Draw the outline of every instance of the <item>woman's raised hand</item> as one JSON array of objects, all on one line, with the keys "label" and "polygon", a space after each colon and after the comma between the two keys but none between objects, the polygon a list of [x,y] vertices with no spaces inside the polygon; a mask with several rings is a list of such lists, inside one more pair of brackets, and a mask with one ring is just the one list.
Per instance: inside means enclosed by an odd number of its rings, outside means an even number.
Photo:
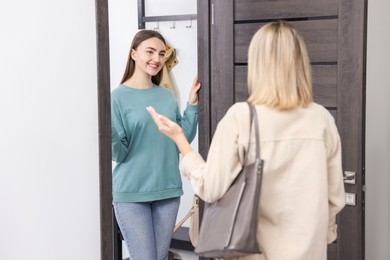
[{"label": "woman's raised hand", "polygon": [[176,123],[172,121],[168,118],[164,116],[157,113],[153,107],[149,106],[146,108],[152,117],[160,132],[161,132],[170,138],[176,143],[178,148],[184,157],[187,153],[188,153],[192,151],[192,149],[185,136],[183,132],[181,127]]},{"label": "woman's raised hand", "polygon": [[201,85],[198,81],[198,75],[196,75],[192,84],[190,91],[190,93],[188,101],[189,104],[194,105],[198,104],[198,92],[201,87]]},{"label": "woman's raised hand", "polygon": [[167,136],[175,141],[175,137],[178,135],[183,133],[181,127],[176,123],[172,121],[166,117],[157,113],[157,112],[153,107],[149,106],[145,109],[149,112],[158,128],[160,132],[161,132]]}]

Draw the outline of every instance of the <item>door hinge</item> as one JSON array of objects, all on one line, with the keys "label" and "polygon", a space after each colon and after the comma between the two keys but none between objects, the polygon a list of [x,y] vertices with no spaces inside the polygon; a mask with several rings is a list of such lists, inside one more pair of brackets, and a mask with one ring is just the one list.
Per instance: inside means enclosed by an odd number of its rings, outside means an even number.
[{"label": "door hinge", "polygon": [[362,191],[365,192],[366,192],[366,185],[362,185]]}]

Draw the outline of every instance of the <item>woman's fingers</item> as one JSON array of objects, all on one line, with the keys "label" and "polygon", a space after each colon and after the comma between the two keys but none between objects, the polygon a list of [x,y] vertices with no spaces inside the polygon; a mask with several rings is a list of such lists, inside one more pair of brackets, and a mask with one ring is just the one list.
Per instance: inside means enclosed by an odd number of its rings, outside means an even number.
[{"label": "woman's fingers", "polygon": [[201,85],[202,84],[198,83],[194,86],[194,91],[197,92],[198,92],[199,88],[200,90]]},{"label": "woman's fingers", "polygon": [[149,106],[145,107],[152,117],[153,120],[157,126],[160,132],[162,132],[162,133],[176,142],[176,139],[182,137],[180,136],[184,136],[181,128],[177,123],[162,115],[158,114],[156,110],[153,107]]},{"label": "woman's fingers", "polygon": [[192,84],[192,87],[195,93],[196,92],[200,89],[201,84],[198,82],[198,76],[196,73],[194,80]]},{"label": "woman's fingers", "polygon": [[198,84],[198,74],[196,74],[194,78],[193,84],[191,85],[195,85]]},{"label": "woman's fingers", "polygon": [[157,113],[155,109],[151,106],[149,106],[146,108],[151,115],[156,124],[164,124],[164,125],[170,122],[171,121],[164,116]]},{"label": "woman's fingers", "polygon": [[189,99],[188,102],[193,105],[197,104],[198,102],[198,92],[201,87],[201,85],[198,81],[198,76],[196,75],[192,84],[190,91]]},{"label": "woman's fingers", "polygon": [[149,106],[145,108],[147,109],[147,110],[156,124],[158,125],[159,124],[158,115],[158,114],[153,107]]},{"label": "woman's fingers", "polygon": [[161,132],[169,136],[171,133],[172,121],[170,120],[164,116],[157,113],[153,107],[149,106],[146,108],[148,112],[149,112],[158,128]]}]

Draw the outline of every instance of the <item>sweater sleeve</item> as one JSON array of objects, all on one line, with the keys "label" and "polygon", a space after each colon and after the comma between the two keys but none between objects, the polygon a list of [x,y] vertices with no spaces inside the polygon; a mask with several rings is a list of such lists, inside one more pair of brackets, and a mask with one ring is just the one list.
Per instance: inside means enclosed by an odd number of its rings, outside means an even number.
[{"label": "sweater sleeve", "polygon": [[339,134],[332,118],[332,121],[329,125],[329,132],[327,136],[327,142],[326,140],[328,151],[327,169],[328,175],[328,192],[329,214],[329,218],[328,233],[327,242],[332,243],[337,237],[337,231],[336,216],[342,209],[345,205],[345,196],[343,176],[341,150],[341,144]]},{"label": "sweater sleeve", "polygon": [[120,110],[117,103],[113,98],[111,101],[111,129],[112,151],[112,160],[118,163],[122,161],[125,157],[128,151],[129,140],[127,138],[126,132],[122,122]]},{"label": "sweater sleeve", "polygon": [[181,117],[180,113],[179,108],[177,108],[176,113],[176,122],[180,125],[183,130],[185,136],[189,143],[191,143],[195,137],[197,129],[198,117],[198,106],[196,105],[192,105],[187,103],[186,109],[184,110],[183,117]]},{"label": "sweater sleeve", "polygon": [[213,202],[221,198],[227,190],[242,168],[239,157],[238,136],[238,128],[234,118],[228,113],[219,123],[211,143],[208,155],[207,162],[202,159],[201,155],[194,151],[189,153],[183,157],[180,166],[181,174],[189,179],[196,194],[203,200],[207,202]]}]

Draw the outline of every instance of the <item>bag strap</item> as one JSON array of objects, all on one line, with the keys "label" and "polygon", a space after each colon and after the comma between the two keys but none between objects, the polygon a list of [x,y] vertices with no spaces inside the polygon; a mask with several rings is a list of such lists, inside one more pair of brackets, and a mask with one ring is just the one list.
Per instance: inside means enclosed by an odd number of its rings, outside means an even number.
[{"label": "bag strap", "polygon": [[247,102],[250,112],[250,126],[249,135],[248,146],[246,150],[244,162],[244,165],[246,165],[248,159],[248,155],[250,147],[251,142],[252,124],[253,120],[254,121],[255,127],[256,149],[256,158],[259,159],[260,159],[260,153],[259,134],[259,130],[257,113],[254,105],[249,102]]},{"label": "bag strap", "polygon": [[255,124],[256,148],[256,158],[260,159],[260,155],[259,132],[259,125],[257,113],[255,106],[252,104],[250,104],[251,110],[253,114],[252,117],[253,121],[254,119]]},{"label": "bag strap", "polygon": [[194,214],[197,207],[198,209],[199,205],[199,197],[195,195],[194,196],[194,201],[192,206],[186,215],[176,224],[174,229],[173,234],[175,234],[180,227],[184,224],[184,222]]}]

